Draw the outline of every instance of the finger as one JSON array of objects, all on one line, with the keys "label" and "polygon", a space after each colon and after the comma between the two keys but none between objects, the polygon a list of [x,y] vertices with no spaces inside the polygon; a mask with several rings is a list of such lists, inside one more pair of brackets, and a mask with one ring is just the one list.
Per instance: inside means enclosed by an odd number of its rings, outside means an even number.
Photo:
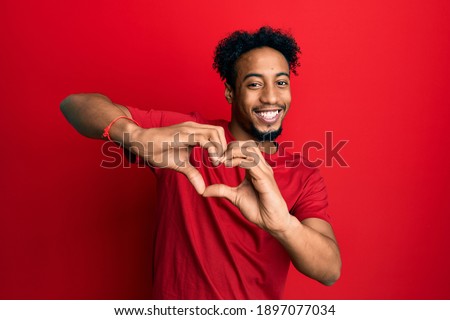
[{"label": "finger", "polygon": [[229,144],[229,148],[226,153],[226,158],[224,162],[226,167],[234,167],[238,166],[251,171],[253,175],[257,176],[261,176],[261,174],[269,174],[273,173],[273,170],[269,164],[265,160],[262,154],[255,143],[253,141],[249,142],[244,142],[240,141]]},{"label": "finger", "polygon": [[223,154],[227,148],[227,143],[228,145],[225,135],[225,131],[223,127],[217,127],[217,131],[219,140],[221,144],[222,150],[222,154],[220,155],[224,155]]},{"label": "finger", "polygon": [[200,146],[208,151],[209,158],[213,164],[214,165],[218,165],[223,162],[224,158],[223,159],[223,154],[224,152],[222,147],[221,144],[215,141],[207,140],[202,140],[200,141],[199,142]]},{"label": "finger", "polygon": [[225,198],[234,204],[235,204],[236,188],[233,188],[223,184],[213,184],[215,185],[210,185],[206,187],[204,192],[203,195],[205,197],[220,197]]},{"label": "finger", "polygon": [[240,158],[247,159],[251,158],[253,159],[257,159],[261,158],[261,154],[258,152],[256,144],[252,141],[236,141],[229,144],[224,156],[226,160],[230,160],[236,158]]},{"label": "finger", "polygon": [[225,136],[225,132],[224,127],[211,125],[194,123],[195,122],[189,122],[185,127],[185,132],[190,133],[200,133],[204,135],[208,140],[218,142],[221,146],[224,152],[227,147],[227,142]]},{"label": "finger", "polygon": [[195,130],[195,132],[187,132],[177,133],[177,135],[174,139],[173,147],[179,147],[188,145],[191,146],[198,145],[203,148],[207,149],[209,156],[212,162],[216,165],[223,161],[222,156],[226,148],[226,144],[222,141],[221,135],[223,136],[223,131],[220,136],[219,131],[213,126],[210,128],[201,127],[191,128],[187,130]]},{"label": "finger", "polygon": [[185,165],[187,166],[177,168],[176,171],[178,171],[182,173],[187,177],[190,182],[194,187],[198,194],[203,194],[205,190],[205,184],[204,180],[199,171],[189,164]]},{"label": "finger", "polygon": [[202,132],[209,141],[212,141],[217,143],[221,146],[222,150],[221,150],[223,154],[227,148],[227,141],[225,137],[225,132],[224,128],[220,126],[208,125],[201,125],[203,130],[204,128],[205,130],[206,131]]},{"label": "finger", "polygon": [[[209,126],[207,131],[202,133],[209,142],[206,143],[207,147],[212,147],[207,149],[211,157],[217,159],[221,159],[224,153],[227,148],[227,142],[225,137],[225,133],[223,128],[219,126]],[[214,146],[209,146],[212,144]]]},{"label": "finger", "polygon": [[234,158],[230,160],[225,160],[224,164],[225,166],[230,168],[233,167],[240,167],[246,169],[250,169],[257,166],[257,161],[256,161],[252,158]]},{"label": "finger", "polygon": [[207,150],[209,157],[209,158],[213,164],[213,165],[217,165],[221,163],[220,158],[221,160],[222,149],[221,145],[218,142],[209,140],[207,137],[202,134],[195,134],[191,135],[190,140],[187,144],[191,146],[196,145],[198,145],[203,148]]}]

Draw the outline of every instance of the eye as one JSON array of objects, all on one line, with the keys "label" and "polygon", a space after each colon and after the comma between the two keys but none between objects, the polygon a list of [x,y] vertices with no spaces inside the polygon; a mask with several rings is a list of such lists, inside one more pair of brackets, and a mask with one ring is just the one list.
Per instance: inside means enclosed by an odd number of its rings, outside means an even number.
[{"label": "eye", "polygon": [[255,82],[253,83],[251,83],[247,85],[249,88],[254,89],[259,88],[263,85],[262,84]]},{"label": "eye", "polygon": [[278,80],[277,83],[278,86],[285,87],[289,85],[288,81],[282,80]]}]

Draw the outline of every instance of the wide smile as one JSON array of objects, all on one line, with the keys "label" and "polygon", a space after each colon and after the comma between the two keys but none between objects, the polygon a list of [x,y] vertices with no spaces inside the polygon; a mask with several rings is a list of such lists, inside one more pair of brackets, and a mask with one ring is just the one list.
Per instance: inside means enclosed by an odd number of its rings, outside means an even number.
[{"label": "wide smile", "polygon": [[272,109],[261,109],[253,110],[254,115],[255,114],[259,121],[266,125],[270,125],[276,123],[281,117],[284,111],[282,108],[276,108]]}]

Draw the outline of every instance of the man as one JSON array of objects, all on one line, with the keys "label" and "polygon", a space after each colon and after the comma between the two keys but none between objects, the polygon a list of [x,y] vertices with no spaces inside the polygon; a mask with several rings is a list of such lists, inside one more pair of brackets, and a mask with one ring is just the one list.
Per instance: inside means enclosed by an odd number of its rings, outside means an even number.
[{"label": "man", "polygon": [[281,299],[290,262],[302,273],[326,285],[331,285],[339,278],[341,265],[340,254],[327,211],[327,196],[323,180],[316,169],[308,168],[301,163],[301,159],[286,152],[274,140],[281,132],[282,122],[291,105],[290,74],[297,72],[299,48],[291,36],[279,30],[264,27],[253,33],[239,31],[222,40],[216,48],[214,66],[225,81],[225,97],[231,105],[231,121],[218,120],[208,121],[197,113],[183,114],[153,110],[145,111],[112,103],[107,97],[97,94],[78,94],[67,97],[61,104],[61,110],[73,126],[82,134],[88,137],[114,140],[148,163],[156,175],[159,193],[155,239],[153,299]]}]

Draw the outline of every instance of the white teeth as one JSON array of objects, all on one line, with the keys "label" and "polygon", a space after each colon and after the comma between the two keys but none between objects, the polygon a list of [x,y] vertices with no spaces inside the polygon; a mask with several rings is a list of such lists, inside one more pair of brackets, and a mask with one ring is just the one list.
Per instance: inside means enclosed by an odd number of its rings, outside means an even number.
[{"label": "white teeth", "polygon": [[277,116],[277,114],[280,112],[277,110],[275,111],[258,112],[257,111],[258,115],[259,115],[265,119],[269,119],[268,120],[272,119]]}]

